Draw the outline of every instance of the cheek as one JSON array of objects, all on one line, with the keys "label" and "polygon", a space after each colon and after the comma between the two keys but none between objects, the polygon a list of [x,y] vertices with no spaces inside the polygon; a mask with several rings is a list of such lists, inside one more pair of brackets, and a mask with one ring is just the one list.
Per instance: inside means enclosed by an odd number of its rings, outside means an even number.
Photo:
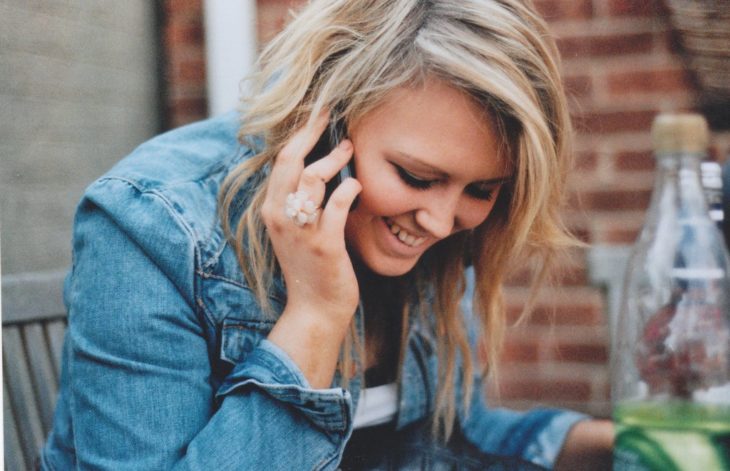
[{"label": "cheek", "polygon": [[362,211],[371,215],[380,216],[386,216],[391,215],[392,205],[390,200],[387,196],[389,193],[384,189],[377,187],[367,187],[363,184],[363,189],[359,196],[360,203],[358,209],[361,209]]},{"label": "cheek", "polygon": [[362,190],[359,196],[358,210],[377,216],[394,216],[408,211],[410,198],[407,193],[397,181],[394,182],[392,176],[381,173],[377,175],[366,175],[357,177],[362,186]]},{"label": "cheek", "polygon": [[496,197],[492,200],[487,202],[474,200],[464,205],[461,215],[460,214],[461,226],[465,229],[472,229],[478,226],[488,218],[494,208]]}]

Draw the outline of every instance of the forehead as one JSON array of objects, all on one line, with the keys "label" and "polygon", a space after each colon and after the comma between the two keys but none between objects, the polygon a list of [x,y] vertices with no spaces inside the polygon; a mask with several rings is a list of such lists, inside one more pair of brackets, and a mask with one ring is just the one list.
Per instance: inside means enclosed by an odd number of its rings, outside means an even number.
[{"label": "forehead", "polygon": [[352,128],[353,140],[362,142],[367,146],[380,145],[381,151],[407,155],[452,175],[459,176],[469,176],[473,180],[483,180],[506,176],[506,160],[501,138],[497,133],[497,127],[490,113],[464,92],[438,79],[428,79],[419,87],[399,88],[389,93],[380,104],[357,121]]}]

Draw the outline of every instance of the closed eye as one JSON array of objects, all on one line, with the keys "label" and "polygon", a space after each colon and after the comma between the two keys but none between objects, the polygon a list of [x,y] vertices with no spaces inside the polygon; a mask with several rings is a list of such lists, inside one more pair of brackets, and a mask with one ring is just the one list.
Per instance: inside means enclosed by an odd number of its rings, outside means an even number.
[{"label": "closed eye", "polygon": [[[465,191],[469,196],[479,200],[490,201],[493,199],[495,193],[502,184],[491,181],[482,183],[475,183],[466,187]],[[441,180],[437,179],[424,179],[416,176],[399,165],[392,163],[402,181],[411,187],[420,190],[425,190],[431,188]]]},{"label": "closed eye", "polygon": [[400,178],[408,185],[416,189],[423,190],[430,188],[438,181],[419,178],[398,165],[393,164]]},{"label": "closed eye", "polygon": [[485,186],[481,186],[478,184],[473,184],[466,187],[466,193],[470,196],[477,199],[488,201],[492,200],[496,189],[498,188],[493,185]]}]

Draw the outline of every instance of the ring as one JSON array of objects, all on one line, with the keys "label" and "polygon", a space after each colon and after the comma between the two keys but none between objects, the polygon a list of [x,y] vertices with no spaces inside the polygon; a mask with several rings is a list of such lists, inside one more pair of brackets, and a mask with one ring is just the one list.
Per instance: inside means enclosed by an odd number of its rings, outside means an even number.
[{"label": "ring", "polygon": [[295,193],[289,193],[286,199],[285,212],[286,216],[294,222],[297,226],[301,227],[307,224],[313,223],[318,219],[319,211],[315,203],[309,198],[307,193],[303,191],[298,191]]}]

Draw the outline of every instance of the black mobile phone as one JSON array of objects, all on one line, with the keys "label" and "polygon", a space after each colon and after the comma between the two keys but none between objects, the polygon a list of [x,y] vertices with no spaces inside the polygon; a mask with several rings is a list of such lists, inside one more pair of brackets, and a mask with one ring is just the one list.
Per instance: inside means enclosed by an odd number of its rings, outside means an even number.
[{"label": "black mobile phone", "polygon": [[[306,166],[328,155],[341,141],[347,137],[346,127],[343,121],[341,120],[335,123],[330,123],[308,155],[305,157],[304,164]],[[354,159],[351,159],[331,180],[326,183],[325,196],[320,206],[324,207],[332,193],[343,180],[349,177],[355,177]],[[351,206],[350,210],[354,209],[357,203],[357,198]]]}]

